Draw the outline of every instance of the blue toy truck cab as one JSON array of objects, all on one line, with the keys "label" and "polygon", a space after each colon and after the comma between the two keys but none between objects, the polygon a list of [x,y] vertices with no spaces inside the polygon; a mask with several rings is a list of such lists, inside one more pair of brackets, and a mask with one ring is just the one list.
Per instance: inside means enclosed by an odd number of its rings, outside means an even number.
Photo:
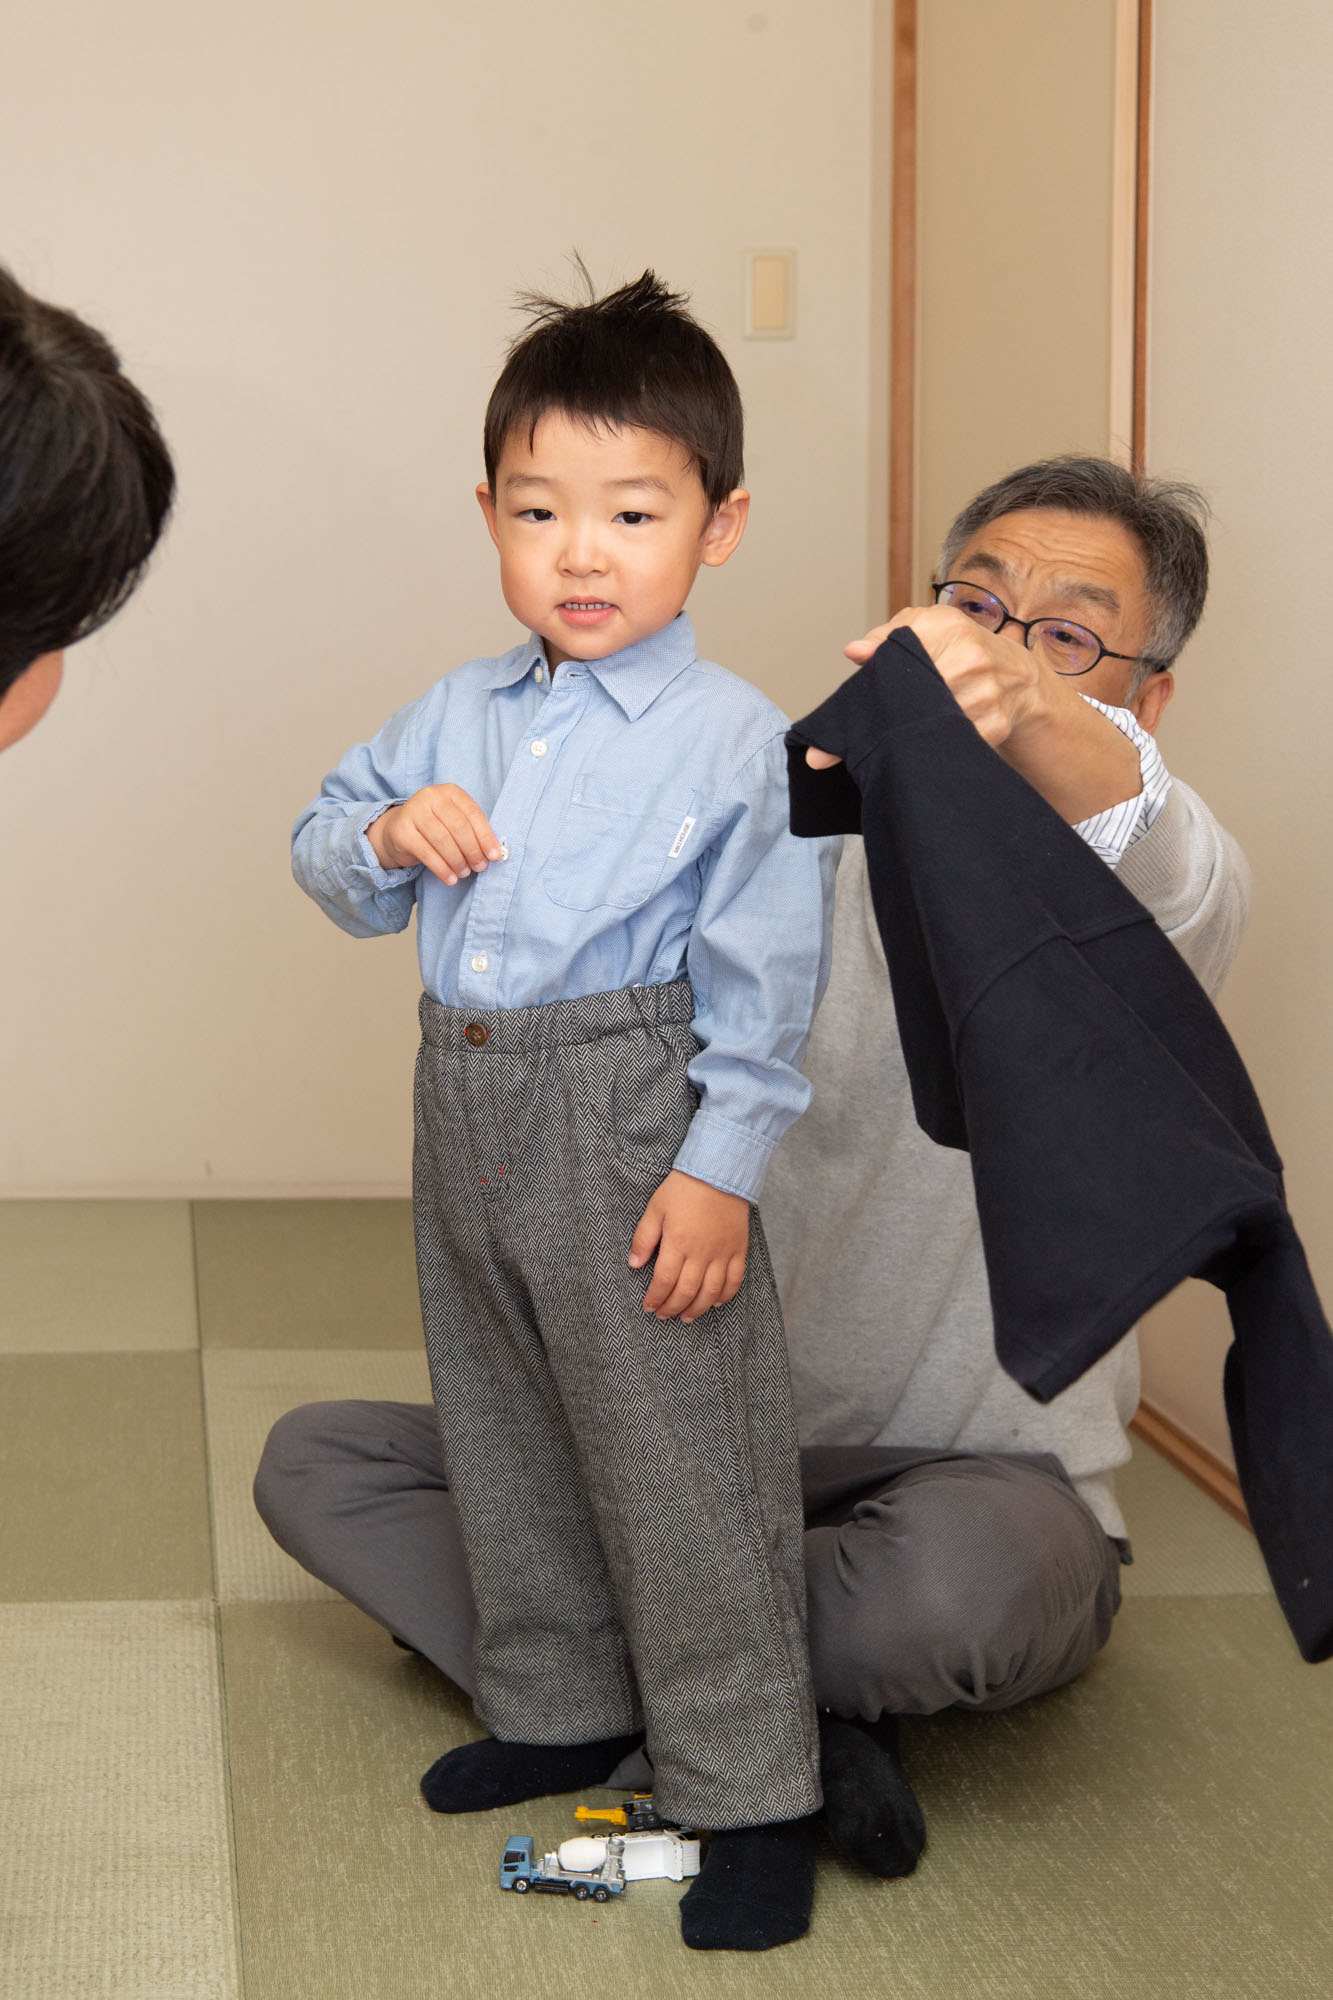
[{"label": "blue toy truck cab", "polygon": [[540,1863],[535,1860],[532,1836],[514,1835],[507,1840],[501,1860],[499,1888],[522,1894],[533,1892],[571,1896],[580,1901],[593,1900],[601,1904],[624,1891],[624,1874],[619,1852],[610,1852],[610,1843],[603,1843],[607,1857],[597,1869],[565,1868],[556,1853],[545,1855]]},{"label": "blue toy truck cab", "polygon": [[500,1873],[500,1888],[505,1889],[527,1891],[532,1887],[533,1868],[533,1839],[529,1836],[514,1836],[507,1842],[502,1859]]}]

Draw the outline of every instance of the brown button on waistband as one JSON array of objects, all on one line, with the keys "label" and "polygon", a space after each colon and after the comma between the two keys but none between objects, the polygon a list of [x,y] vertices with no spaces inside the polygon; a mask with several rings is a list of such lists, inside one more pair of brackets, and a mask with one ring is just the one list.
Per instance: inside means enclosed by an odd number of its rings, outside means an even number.
[{"label": "brown button on waistband", "polygon": [[480,1047],[486,1043],[489,1038],[489,1029],[481,1023],[474,1022],[467,1025],[463,1031],[466,1040],[474,1047]]}]

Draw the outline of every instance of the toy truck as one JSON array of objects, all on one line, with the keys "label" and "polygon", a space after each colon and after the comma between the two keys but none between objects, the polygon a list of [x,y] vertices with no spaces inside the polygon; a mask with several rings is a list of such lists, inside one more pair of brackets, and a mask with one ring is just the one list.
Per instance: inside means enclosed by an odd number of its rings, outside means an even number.
[{"label": "toy truck", "polygon": [[700,1872],[700,1840],[692,1830],[665,1822],[654,1810],[651,1794],[638,1793],[617,1809],[576,1808],[576,1817],[582,1821],[602,1821],[619,1830],[611,1834],[575,1836],[562,1842],[554,1853],[546,1853],[537,1865],[532,1836],[514,1835],[507,1840],[501,1864],[499,1887],[519,1893],[540,1892],[603,1902],[623,1892],[626,1881],[665,1878],[679,1882]]},{"label": "toy truck", "polygon": [[621,1839],[578,1837],[562,1843],[557,1852],[545,1854],[539,1866],[535,1860],[532,1836],[522,1835],[508,1839],[501,1862],[499,1888],[521,1894],[530,1892],[570,1895],[581,1902],[590,1899],[602,1903],[624,1892],[625,1878]]}]

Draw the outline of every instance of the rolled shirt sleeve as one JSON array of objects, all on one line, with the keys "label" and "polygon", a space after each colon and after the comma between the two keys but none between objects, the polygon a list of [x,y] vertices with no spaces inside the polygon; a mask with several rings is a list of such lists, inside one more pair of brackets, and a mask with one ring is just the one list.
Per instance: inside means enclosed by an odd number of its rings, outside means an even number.
[{"label": "rolled shirt sleeve", "polygon": [[1109,705],[1084,694],[1083,699],[1104,716],[1134,744],[1140,756],[1141,788],[1140,793],[1074,825],[1074,830],[1110,868],[1117,868],[1130,848],[1150,830],[1164,807],[1172,782],[1153,736],[1143,729],[1130,710]]}]

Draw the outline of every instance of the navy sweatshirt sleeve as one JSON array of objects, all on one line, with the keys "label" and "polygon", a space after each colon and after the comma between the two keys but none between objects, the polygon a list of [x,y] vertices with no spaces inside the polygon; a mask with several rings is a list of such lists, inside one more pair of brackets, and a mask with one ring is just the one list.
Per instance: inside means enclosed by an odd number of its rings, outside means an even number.
[{"label": "navy sweatshirt sleeve", "polygon": [[[1307,1660],[1333,1654],[1333,1341],[1285,1202],[1279,1160],[1247,1072],[1209,998],[1149,914],[1038,793],[988,746],[961,711],[914,634],[900,632],[788,737],[793,831],[805,835],[861,830],[918,1122],[935,1141],[970,1151],[1001,1365],[1041,1401],[1050,1400],[1100,1358],[1148,1308],[1189,1274],[1224,1288],[1236,1336],[1224,1369],[1227,1407],[1242,1489],[1282,1607]],[[845,765],[817,774],[803,761],[808,744],[842,755]]]}]

